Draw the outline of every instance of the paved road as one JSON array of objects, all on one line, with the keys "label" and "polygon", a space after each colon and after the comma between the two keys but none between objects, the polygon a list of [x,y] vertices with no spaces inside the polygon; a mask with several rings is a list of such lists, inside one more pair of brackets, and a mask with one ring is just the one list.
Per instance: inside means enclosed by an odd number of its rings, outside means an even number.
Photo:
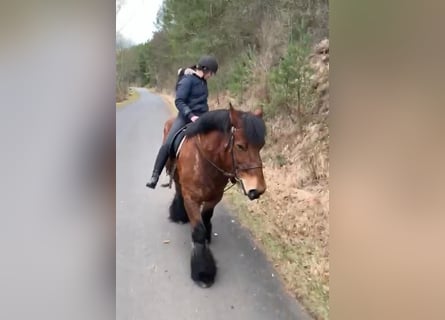
[{"label": "paved road", "polygon": [[[137,89],[141,95],[139,100],[117,111],[116,117],[117,179],[116,197],[117,205],[117,250],[116,254],[117,266],[117,319],[122,320],[142,320],[146,319],[167,320],[249,320],[308,319],[294,300],[285,294],[279,281],[273,276],[275,272],[262,254],[249,239],[248,233],[238,225],[224,208],[219,204],[216,208],[213,220],[213,230],[219,235],[213,238],[211,247],[217,261],[218,272],[215,284],[211,288],[203,289],[194,284],[189,275],[191,243],[190,225],[178,225],[168,221],[168,207],[173,196],[173,190],[159,188],[151,191],[144,186],[149,175],[161,140],[163,123],[171,114],[161,98],[145,89]],[[164,240],[171,241],[165,245]]]}]

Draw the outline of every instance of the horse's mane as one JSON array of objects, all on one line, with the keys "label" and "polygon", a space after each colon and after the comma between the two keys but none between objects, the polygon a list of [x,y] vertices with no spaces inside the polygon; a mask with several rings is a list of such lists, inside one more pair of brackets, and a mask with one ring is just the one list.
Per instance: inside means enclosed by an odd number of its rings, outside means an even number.
[{"label": "horse's mane", "polygon": [[[225,134],[229,133],[232,125],[230,119],[230,115],[229,110],[216,110],[210,111],[204,114],[196,121],[189,124],[185,132],[186,136],[191,137],[201,133],[205,134],[211,131],[217,130]],[[239,111],[245,136],[248,142],[252,145],[262,147],[265,143],[266,127],[263,119],[252,114],[251,113]]]},{"label": "horse's mane", "polygon": [[213,110],[215,111],[210,111],[200,116],[198,120],[188,125],[186,131],[186,136],[191,137],[201,133],[207,133],[215,130],[219,131],[223,133],[229,133],[231,126],[230,119],[228,110]]}]

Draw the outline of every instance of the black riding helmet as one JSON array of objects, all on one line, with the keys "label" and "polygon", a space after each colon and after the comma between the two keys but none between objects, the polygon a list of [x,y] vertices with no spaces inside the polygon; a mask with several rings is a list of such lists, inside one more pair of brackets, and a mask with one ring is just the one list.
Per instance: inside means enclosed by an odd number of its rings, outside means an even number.
[{"label": "black riding helmet", "polygon": [[210,56],[204,56],[200,58],[198,62],[198,68],[200,68],[205,71],[209,70],[216,74],[216,73],[218,69],[218,65],[217,61],[214,57]]}]

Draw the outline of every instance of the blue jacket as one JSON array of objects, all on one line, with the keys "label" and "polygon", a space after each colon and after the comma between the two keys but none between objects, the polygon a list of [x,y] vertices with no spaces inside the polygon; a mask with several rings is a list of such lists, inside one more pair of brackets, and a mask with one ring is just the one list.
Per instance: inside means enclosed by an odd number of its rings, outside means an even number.
[{"label": "blue jacket", "polygon": [[207,84],[206,80],[199,77],[193,74],[194,75],[185,75],[178,83],[176,91],[176,95],[175,104],[178,110],[180,115],[185,119],[190,120],[192,116],[199,116],[208,111],[209,109],[207,100],[208,96],[208,91]]}]

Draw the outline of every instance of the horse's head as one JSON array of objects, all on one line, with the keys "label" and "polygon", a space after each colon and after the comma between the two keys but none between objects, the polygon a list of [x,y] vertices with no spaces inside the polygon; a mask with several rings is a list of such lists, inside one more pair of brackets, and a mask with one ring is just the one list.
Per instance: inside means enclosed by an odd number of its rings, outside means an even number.
[{"label": "horse's head", "polygon": [[259,198],[266,190],[266,183],[263,175],[262,162],[260,155],[260,151],[265,143],[266,127],[262,115],[262,111],[258,110],[253,113],[249,112],[242,112],[237,110],[230,104],[229,110],[231,126],[231,136],[228,147],[231,147],[232,168],[234,168],[236,179],[240,182],[246,196],[251,200]]}]

